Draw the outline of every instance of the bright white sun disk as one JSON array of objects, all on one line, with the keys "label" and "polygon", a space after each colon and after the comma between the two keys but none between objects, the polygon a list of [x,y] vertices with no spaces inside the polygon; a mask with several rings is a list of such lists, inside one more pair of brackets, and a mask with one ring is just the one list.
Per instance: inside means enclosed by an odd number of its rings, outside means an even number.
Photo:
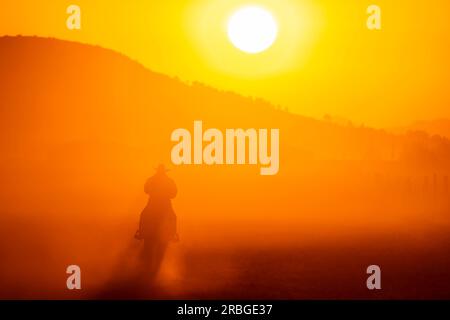
[{"label": "bright white sun disk", "polygon": [[263,8],[256,6],[248,6],[238,10],[229,18],[227,31],[229,39],[235,47],[247,53],[254,54],[262,52],[271,47],[277,38],[278,28],[276,21],[270,12]]}]

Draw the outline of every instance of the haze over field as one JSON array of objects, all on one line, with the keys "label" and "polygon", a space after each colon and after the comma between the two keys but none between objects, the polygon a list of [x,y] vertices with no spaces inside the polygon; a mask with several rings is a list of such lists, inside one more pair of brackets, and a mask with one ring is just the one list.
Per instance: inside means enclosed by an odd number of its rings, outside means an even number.
[{"label": "haze over field", "polygon": [[[401,134],[360,126],[338,124],[328,120],[320,121],[286,112],[262,100],[246,98],[230,92],[219,91],[198,83],[187,83],[150,71],[123,55],[97,47],[39,37],[2,37],[0,41],[0,147],[2,151],[0,162],[1,187],[0,198],[0,298],[21,297],[47,298],[123,296],[168,297],[227,297],[326,298],[361,297],[390,298],[449,297],[450,262],[448,258],[450,210],[448,177],[450,173],[450,141],[446,138],[413,131]],[[192,129],[193,120],[202,120],[205,128],[280,128],[280,172],[274,176],[261,176],[255,166],[170,166],[171,132],[178,127]],[[116,285],[131,274],[139,245],[133,238],[140,212],[145,204],[143,185],[159,162],[171,167],[170,176],[177,182],[179,193],[173,204],[179,218],[181,244],[172,246],[158,288],[149,293]],[[380,262],[391,282],[381,294],[371,295],[365,289],[365,267]],[[70,263],[82,266],[84,290],[80,293],[68,293],[65,287],[65,269]]]}]

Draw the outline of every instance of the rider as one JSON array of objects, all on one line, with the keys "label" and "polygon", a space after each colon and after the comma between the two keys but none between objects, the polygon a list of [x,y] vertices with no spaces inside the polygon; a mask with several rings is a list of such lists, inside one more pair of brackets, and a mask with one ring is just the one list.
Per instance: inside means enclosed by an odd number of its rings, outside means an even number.
[{"label": "rider", "polygon": [[141,214],[139,228],[136,234],[136,238],[144,240],[144,248],[143,252],[144,260],[153,266],[153,271],[157,271],[162,260],[167,246],[170,241],[177,239],[176,224],[176,216],[172,206],[171,200],[177,195],[177,188],[173,180],[167,176],[167,169],[161,164],[156,169],[156,173],[151,177],[147,181],[144,188],[145,193],[149,196],[148,202]]}]

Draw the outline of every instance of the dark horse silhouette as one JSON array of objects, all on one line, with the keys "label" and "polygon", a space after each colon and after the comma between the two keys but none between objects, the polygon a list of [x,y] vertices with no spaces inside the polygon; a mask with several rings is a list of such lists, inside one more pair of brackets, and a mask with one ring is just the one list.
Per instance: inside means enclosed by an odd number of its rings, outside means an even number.
[{"label": "dark horse silhouette", "polygon": [[144,241],[144,245],[142,253],[142,260],[145,272],[154,277],[158,272],[163,259],[168,243],[178,238],[176,230],[176,216],[172,206],[171,200],[177,195],[177,188],[173,180],[167,176],[167,170],[163,165],[159,165],[154,176],[150,177],[147,181],[144,188],[145,193],[149,196],[148,202],[141,214],[139,228],[136,234],[136,238]]}]

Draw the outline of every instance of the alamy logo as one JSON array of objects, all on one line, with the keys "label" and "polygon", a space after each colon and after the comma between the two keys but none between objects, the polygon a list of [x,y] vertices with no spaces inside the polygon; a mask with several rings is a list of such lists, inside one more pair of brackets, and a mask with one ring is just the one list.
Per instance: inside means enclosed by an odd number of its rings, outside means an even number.
[{"label": "alamy logo", "polygon": [[69,15],[66,21],[66,25],[69,30],[80,30],[81,28],[81,10],[79,6],[77,5],[71,5],[67,7],[66,12]]},{"label": "alamy logo", "polygon": [[70,290],[75,290],[73,289],[80,290],[81,288],[81,270],[79,266],[75,265],[71,265],[67,267],[66,272],[66,273],[70,275],[67,279],[66,284],[67,288]]},{"label": "alamy logo", "polygon": [[372,265],[367,268],[367,272],[370,276],[368,278],[366,282],[367,288],[370,290],[380,290],[381,288],[381,268],[377,265]]},{"label": "alamy logo", "polygon": [[370,30],[381,30],[381,8],[377,5],[370,5],[367,9],[367,14],[369,14],[369,16],[367,20],[367,28]]},{"label": "alamy logo", "polygon": [[[236,164],[241,165],[248,164],[261,166],[260,171],[260,175],[274,175],[278,173],[279,169],[279,129],[227,129],[224,135],[220,130],[213,128],[203,131],[203,121],[194,121],[193,136],[189,130],[181,128],[174,130],[171,136],[171,141],[178,143],[173,147],[171,154],[171,160],[174,165],[189,165],[193,164],[198,165],[204,164],[209,165],[232,165]],[[270,144],[270,153],[269,150],[269,142]]]}]

